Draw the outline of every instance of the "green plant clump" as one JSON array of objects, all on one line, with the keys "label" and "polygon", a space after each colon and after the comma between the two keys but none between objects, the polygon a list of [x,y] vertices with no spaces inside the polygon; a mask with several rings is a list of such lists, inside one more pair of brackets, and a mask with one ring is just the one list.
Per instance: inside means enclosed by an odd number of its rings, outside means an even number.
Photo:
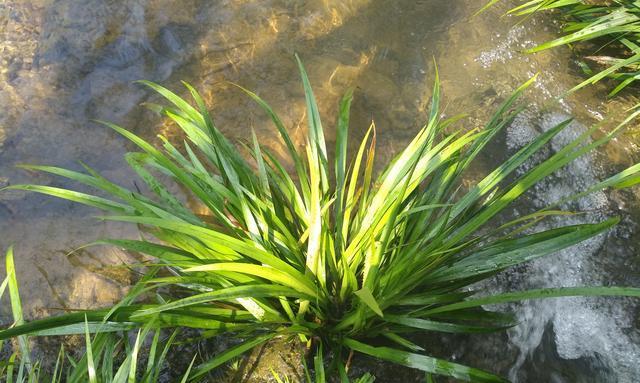
[{"label": "green plant clump", "polygon": [[[293,176],[275,155],[261,147],[255,135],[246,148],[252,159],[248,162],[215,126],[200,95],[188,84],[195,106],[159,85],[144,81],[173,105],[152,107],[177,123],[188,139],[180,150],[164,138],[161,149],[117,125],[105,123],[142,150],[125,156],[128,163],[154,194],[153,198],[114,184],[85,165],[85,173],[55,167],[29,165],[24,168],[55,174],[94,188],[110,198],[48,186],[12,185],[7,188],[34,191],[92,206],[110,213],[103,219],[138,224],[144,234],[141,240],[108,239],[101,242],[154,257],[169,273],[149,272],[123,301],[111,309],[73,313],[17,325],[0,332],[0,339],[43,331],[67,333],[86,321],[89,329],[99,324],[102,331],[144,327],[157,328],[188,327],[201,329],[203,338],[230,332],[244,341],[192,369],[189,379],[198,381],[214,368],[275,337],[296,337],[308,342],[316,356],[315,373],[319,383],[331,375],[348,382],[347,354],[356,352],[437,375],[478,382],[505,382],[494,374],[430,356],[409,338],[415,332],[480,333],[503,330],[515,324],[513,316],[483,309],[487,305],[532,299],[582,295],[640,296],[639,288],[615,287],[553,288],[489,295],[473,286],[508,268],[557,251],[604,232],[619,222],[615,217],[599,223],[561,227],[532,234],[522,234],[544,218],[565,214],[558,206],[592,192],[610,187],[627,187],[640,182],[640,163],[553,205],[506,222],[497,228],[489,222],[539,181],[593,149],[610,141],[639,111],[615,129],[592,142],[595,127],[519,176],[516,170],[571,123],[567,120],[535,138],[471,188],[461,187],[462,176],[483,149],[524,108],[515,102],[534,79],[527,82],[504,102],[485,127],[445,133],[460,118],[440,119],[440,87],[436,76],[428,122],[379,175],[374,175],[375,131],[370,127],[350,161],[347,148],[351,92],[341,99],[336,127],[335,157],[330,161],[318,109],[306,72],[298,60],[306,97],[308,136],[304,152],[300,154],[275,112],[257,94],[244,90],[271,117],[287,148]],[[158,178],[160,174],[185,188],[209,213],[207,217],[193,213]],[[155,302],[137,303],[140,293],[155,292]],[[330,355],[331,363],[324,367],[322,356]]]},{"label": "green plant clump", "polygon": [[[531,0],[511,9],[508,13],[523,16],[527,16],[540,11],[561,10],[564,22],[564,36],[541,44],[524,52],[533,53],[555,47],[593,40],[602,43],[594,54],[583,57],[588,61],[606,68],[594,73],[589,65],[584,62],[580,63],[584,70],[590,77],[570,90],[571,92],[590,84],[595,83],[606,77],[611,78],[620,83],[608,94],[612,97],[640,78],[640,1],[632,0],[590,1],[584,0]],[[601,49],[606,47],[612,54],[597,54]],[[501,0],[491,0],[482,10],[491,6]]]}]

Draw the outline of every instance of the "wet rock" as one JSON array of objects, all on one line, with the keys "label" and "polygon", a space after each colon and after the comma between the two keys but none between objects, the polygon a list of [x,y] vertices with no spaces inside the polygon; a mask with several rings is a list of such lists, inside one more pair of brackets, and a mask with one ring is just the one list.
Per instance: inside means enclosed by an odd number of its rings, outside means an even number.
[{"label": "wet rock", "polygon": [[359,80],[359,85],[363,90],[365,97],[370,98],[374,102],[387,107],[392,107],[396,104],[400,94],[399,88],[393,80],[387,75],[371,70],[365,70]]},{"label": "wet rock", "polygon": [[189,25],[181,25],[172,23],[161,28],[158,33],[152,44],[154,51],[159,54],[170,57],[180,56],[186,53],[190,44],[190,40],[195,33],[194,29]]},{"label": "wet rock", "polygon": [[228,383],[236,382],[255,383],[270,383],[275,381],[272,371],[277,373],[283,380],[286,376],[292,383],[304,381],[304,373],[302,359],[304,357],[303,348],[299,341],[293,339],[287,340],[283,338],[276,338],[260,346],[257,347],[246,356],[241,359],[238,364],[232,367],[228,372]]}]

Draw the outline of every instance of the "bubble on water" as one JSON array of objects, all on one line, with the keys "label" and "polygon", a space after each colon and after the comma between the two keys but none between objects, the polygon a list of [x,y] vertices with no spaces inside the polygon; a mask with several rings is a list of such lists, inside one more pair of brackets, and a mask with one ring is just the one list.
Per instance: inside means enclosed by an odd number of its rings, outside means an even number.
[{"label": "bubble on water", "polygon": [[532,119],[530,115],[526,110],[517,115],[511,125],[507,129],[507,138],[506,142],[509,150],[513,151],[523,146],[534,139],[538,133],[535,129],[531,121]]},{"label": "bubble on water", "polygon": [[480,63],[483,68],[488,68],[497,63],[506,63],[514,58],[514,52],[522,49],[531,47],[534,44],[530,41],[522,41],[522,39],[527,33],[526,28],[521,24],[510,29],[504,37],[499,34],[494,35],[495,40],[499,41],[493,49],[482,52],[475,60]]}]

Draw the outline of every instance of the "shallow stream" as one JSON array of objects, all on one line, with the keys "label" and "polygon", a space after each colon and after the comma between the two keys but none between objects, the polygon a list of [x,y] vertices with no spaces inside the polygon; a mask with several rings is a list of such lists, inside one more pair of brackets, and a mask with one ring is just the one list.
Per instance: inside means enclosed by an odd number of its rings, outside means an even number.
[{"label": "shallow stream", "polygon": [[[14,168],[19,163],[43,163],[80,169],[80,160],[127,187],[136,186],[121,156],[132,148],[112,131],[93,123],[91,119],[111,120],[153,141],[158,133],[177,139],[177,129],[139,106],[157,98],[132,81],[145,78],[178,90],[183,79],[202,91],[220,128],[231,137],[244,140],[253,128],[263,144],[280,151],[277,135],[264,114],[226,81],[238,83],[260,94],[274,107],[300,144],[304,134],[304,99],[293,56],[297,51],[307,67],[327,128],[333,124],[338,100],[347,88],[355,87],[351,135],[357,140],[373,119],[377,125],[379,150],[387,159],[409,141],[425,118],[437,62],[443,88],[447,116],[467,111],[466,127],[481,126],[500,101],[520,84],[539,72],[539,80],[526,96],[531,107],[499,138],[477,166],[478,173],[490,169],[537,133],[570,116],[576,117],[570,129],[550,146],[549,151],[605,117],[618,121],[635,99],[628,93],[606,102],[606,84],[589,87],[557,103],[553,99],[582,80],[568,47],[529,56],[519,51],[556,36],[559,28],[547,15],[520,22],[515,18],[501,16],[510,4],[509,0],[480,16],[471,17],[483,1],[473,0],[264,0],[33,0],[4,0],[0,6],[0,186],[19,183],[68,185],[59,179]],[[560,299],[513,306],[523,323],[503,336],[443,339],[432,347],[434,353],[495,371],[520,382],[640,382],[640,337],[637,302],[621,299]],[[125,269],[111,266],[132,259],[115,248],[93,247],[71,252],[83,245],[104,236],[135,237],[135,227],[96,221],[96,210],[33,194],[0,192],[0,250],[15,245],[18,276],[27,317],[55,314],[61,309],[95,307],[117,301],[133,277]],[[586,198],[570,208],[586,210],[590,213],[570,218],[578,224],[616,214],[623,222],[612,232],[505,274],[483,288],[493,291],[553,286],[604,285],[640,285],[640,191],[603,193]],[[639,129],[633,127],[608,147],[574,163],[538,186],[512,213],[544,206],[640,159]],[[403,375],[385,366],[374,367],[382,382],[420,380],[419,375]],[[1,302],[0,321],[9,322],[7,303]]]}]

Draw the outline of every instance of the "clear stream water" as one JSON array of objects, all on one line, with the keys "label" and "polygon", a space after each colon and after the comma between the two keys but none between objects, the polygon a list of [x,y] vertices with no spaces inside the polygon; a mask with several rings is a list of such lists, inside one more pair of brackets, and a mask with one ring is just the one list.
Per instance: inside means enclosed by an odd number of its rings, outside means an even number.
[{"label": "clear stream water", "polygon": [[[338,99],[348,87],[356,87],[351,134],[356,140],[375,119],[380,152],[387,158],[406,144],[424,120],[437,62],[444,91],[446,114],[471,113],[464,126],[477,126],[486,120],[499,101],[536,72],[540,79],[526,97],[530,107],[495,143],[469,177],[471,182],[541,131],[569,116],[577,118],[569,130],[546,150],[550,150],[607,116],[616,121],[635,100],[631,94],[607,102],[605,85],[593,86],[549,107],[552,99],[582,80],[567,47],[532,55],[519,53],[522,49],[556,36],[559,27],[547,17],[536,17],[519,24],[516,18],[501,17],[509,1],[480,16],[470,17],[483,2],[478,0],[311,0],[307,1],[103,0],[3,0],[0,9],[0,185],[29,182],[52,185],[68,185],[59,179],[14,168],[18,163],[46,163],[79,169],[81,160],[123,185],[134,187],[134,181],[121,156],[132,147],[114,133],[93,123],[91,119],[112,120],[153,141],[158,133],[177,139],[176,129],[138,105],[158,98],[131,81],[147,78],[178,90],[182,79],[201,89],[222,131],[235,138],[244,140],[252,127],[265,145],[280,151],[277,136],[264,115],[226,81],[237,82],[267,98],[300,143],[304,133],[303,95],[292,57],[299,52],[309,72],[327,127],[332,125]],[[504,335],[425,340],[433,353],[493,370],[520,382],[640,382],[640,334],[637,320],[638,302],[622,299],[559,299],[512,306],[523,323]],[[60,309],[94,307],[117,301],[133,277],[125,270],[112,265],[133,259],[117,249],[95,246],[66,255],[83,244],[104,236],[135,237],[135,227],[95,221],[95,210],[32,194],[4,192],[0,194],[0,249],[16,246],[17,267],[26,314],[33,317],[59,313]],[[636,191],[598,193],[568,208],[588,210],[587,214],[569,218],[579,224],[617,214],[623,222],[610,233],[499,276],[482,288],[493,291],[552,286],[607,284],[640,286],[639,238],[640,192]],[[640,159],[638,129],[634,127],[609,146],[572,164],[542,184],[511,212],[517,214],[545,205]],[[383,381],[413,381],[420,376],[385,366],[371,366]],[[8,323],[7,302],[3,301],[0,313]]]}]

